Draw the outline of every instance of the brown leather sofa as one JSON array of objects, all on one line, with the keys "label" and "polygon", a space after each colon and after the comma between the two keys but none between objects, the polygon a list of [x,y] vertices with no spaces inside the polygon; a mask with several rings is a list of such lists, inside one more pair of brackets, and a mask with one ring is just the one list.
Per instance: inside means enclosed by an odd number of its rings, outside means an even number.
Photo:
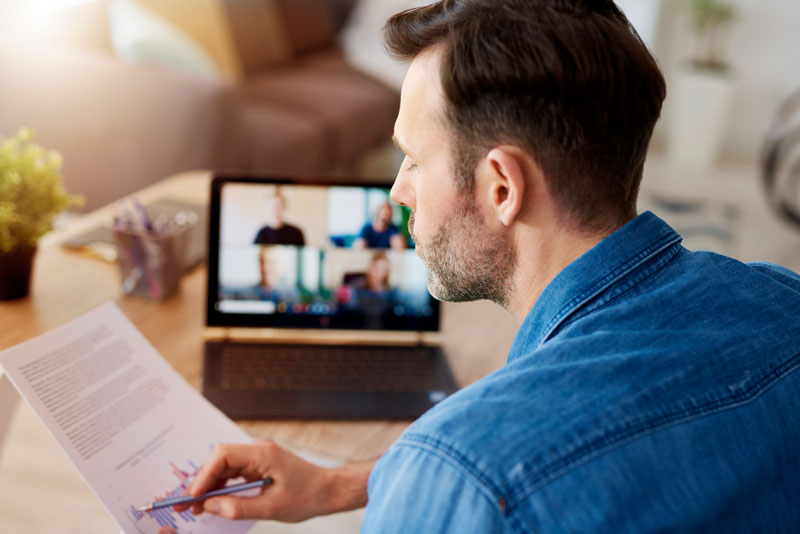
[{"label": "brown leather sofa", "polygon": [[[327,174],[352,171],[366,154],[389,139],[399,103],[397,91],[349,66],[336,45],[337,34],[353,0],[219,0],[233,40],[240,71],[233,79],[210,79],[169,70],[121,63],[106,52],[77,47],[30,47],[0,42],[0,135],[7,136],[23,125],[34,129],[39,143],[64,155],[66,188],[87,197],[86,210],[95,208],[178,171],[209,168],[260,174]],[[106,20],[95,12],[94,27]],[[98,0],[94,8],[101,9],[103,2]],[[102,42],[104,29],[95,41]]]},{"label": "brown leather sofa", "polygon": [[[269,24],[268,18],[276,12],[260,9],[265,0],[225,0],[240,57],[247,58],[243,65],[243,80],[227,97],[224,129],[228,135],[220,164],[227,167],[257,171],[314,173],[351,170],[361,155],[378,144],[389,139],[399,103],[399,96],[396,91],[351,67],[336,46],[336,36],[353,2],[349,0],[274,0],[282,17],[289,46],[276,43],[273,35],[268,43],[259,29]],[[275,49],[288,51],[276,57]]]}]

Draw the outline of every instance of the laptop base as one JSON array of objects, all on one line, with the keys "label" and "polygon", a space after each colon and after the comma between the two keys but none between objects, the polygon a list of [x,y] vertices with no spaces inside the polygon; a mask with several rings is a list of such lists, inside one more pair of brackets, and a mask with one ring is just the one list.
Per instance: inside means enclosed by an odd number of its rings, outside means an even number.
[{"label": "laptop base", "polygon": [[[441,349],[437,347],[398,347],[278,345],[218,341],[206,343],[204,358],[203,395],[231,418],[415,419],[457,389]],[[412,381],[392,370],[390,361],[398,350],[409,353],[405,361],[416,362],[421,377]],[[353,366],[366,382],[354,384],[352,373],[348,372],[345,363]]]}]

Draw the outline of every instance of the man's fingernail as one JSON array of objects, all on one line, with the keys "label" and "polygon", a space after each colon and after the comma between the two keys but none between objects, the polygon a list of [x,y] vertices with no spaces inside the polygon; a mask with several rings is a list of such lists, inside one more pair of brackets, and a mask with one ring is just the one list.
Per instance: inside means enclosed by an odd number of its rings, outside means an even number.
[{"label": "man's fingernail", "polygon": [[214,500],[209,500],[204,503],[204,510],[211,513],[218,513],[220,510],[220,503]]}]

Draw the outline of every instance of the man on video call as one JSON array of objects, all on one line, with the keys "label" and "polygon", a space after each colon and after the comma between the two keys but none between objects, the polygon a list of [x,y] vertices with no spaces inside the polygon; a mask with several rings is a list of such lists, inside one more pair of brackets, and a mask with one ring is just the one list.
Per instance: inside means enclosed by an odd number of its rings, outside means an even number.
[{"label": "man on video call", "polygon": [[445,0],[393,16],[386,25],[386,46],[396,56],[410,62],[395,128],[396,142],[407,155],[390,195],[414,212],[409,224],[419,255],[428,267],[430,293],[444,301],[494,300],[522,324],[503,368],[449,397],[418,419],[377,462],[326,469],[311,465],[270,442],[221,445],[214,450],[189,490],[197,495],[240,475],[250,479],[273,478],[275,483],[255,498],[229,496],[210,499],[193,507],[233,519],[254,518],[290,521],[366,506],[363,533],[578,532],[800,532],[800,276],[772,264],[744,264],[730,258],[683,249],[680,236],[651,212],[637,215],[636,200],[648,144],[666,92],[660,69],[612,0]]}]

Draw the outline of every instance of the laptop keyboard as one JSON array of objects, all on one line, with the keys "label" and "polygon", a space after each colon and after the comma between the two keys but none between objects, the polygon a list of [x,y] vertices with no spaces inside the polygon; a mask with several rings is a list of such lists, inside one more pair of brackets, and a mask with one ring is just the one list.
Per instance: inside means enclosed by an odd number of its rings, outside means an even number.
[{"label": "laptop keyboard", "polygon": [[223,389],[255,389],[285,391],[309,390],[314,391],[370,391],[381,392],[404,391],[430,391],[435,389],[436,382],[431,363],[431,351],[418,347],[380,347],[266,346],[262,344],[225,343],[220,346],[220,384]]}]

